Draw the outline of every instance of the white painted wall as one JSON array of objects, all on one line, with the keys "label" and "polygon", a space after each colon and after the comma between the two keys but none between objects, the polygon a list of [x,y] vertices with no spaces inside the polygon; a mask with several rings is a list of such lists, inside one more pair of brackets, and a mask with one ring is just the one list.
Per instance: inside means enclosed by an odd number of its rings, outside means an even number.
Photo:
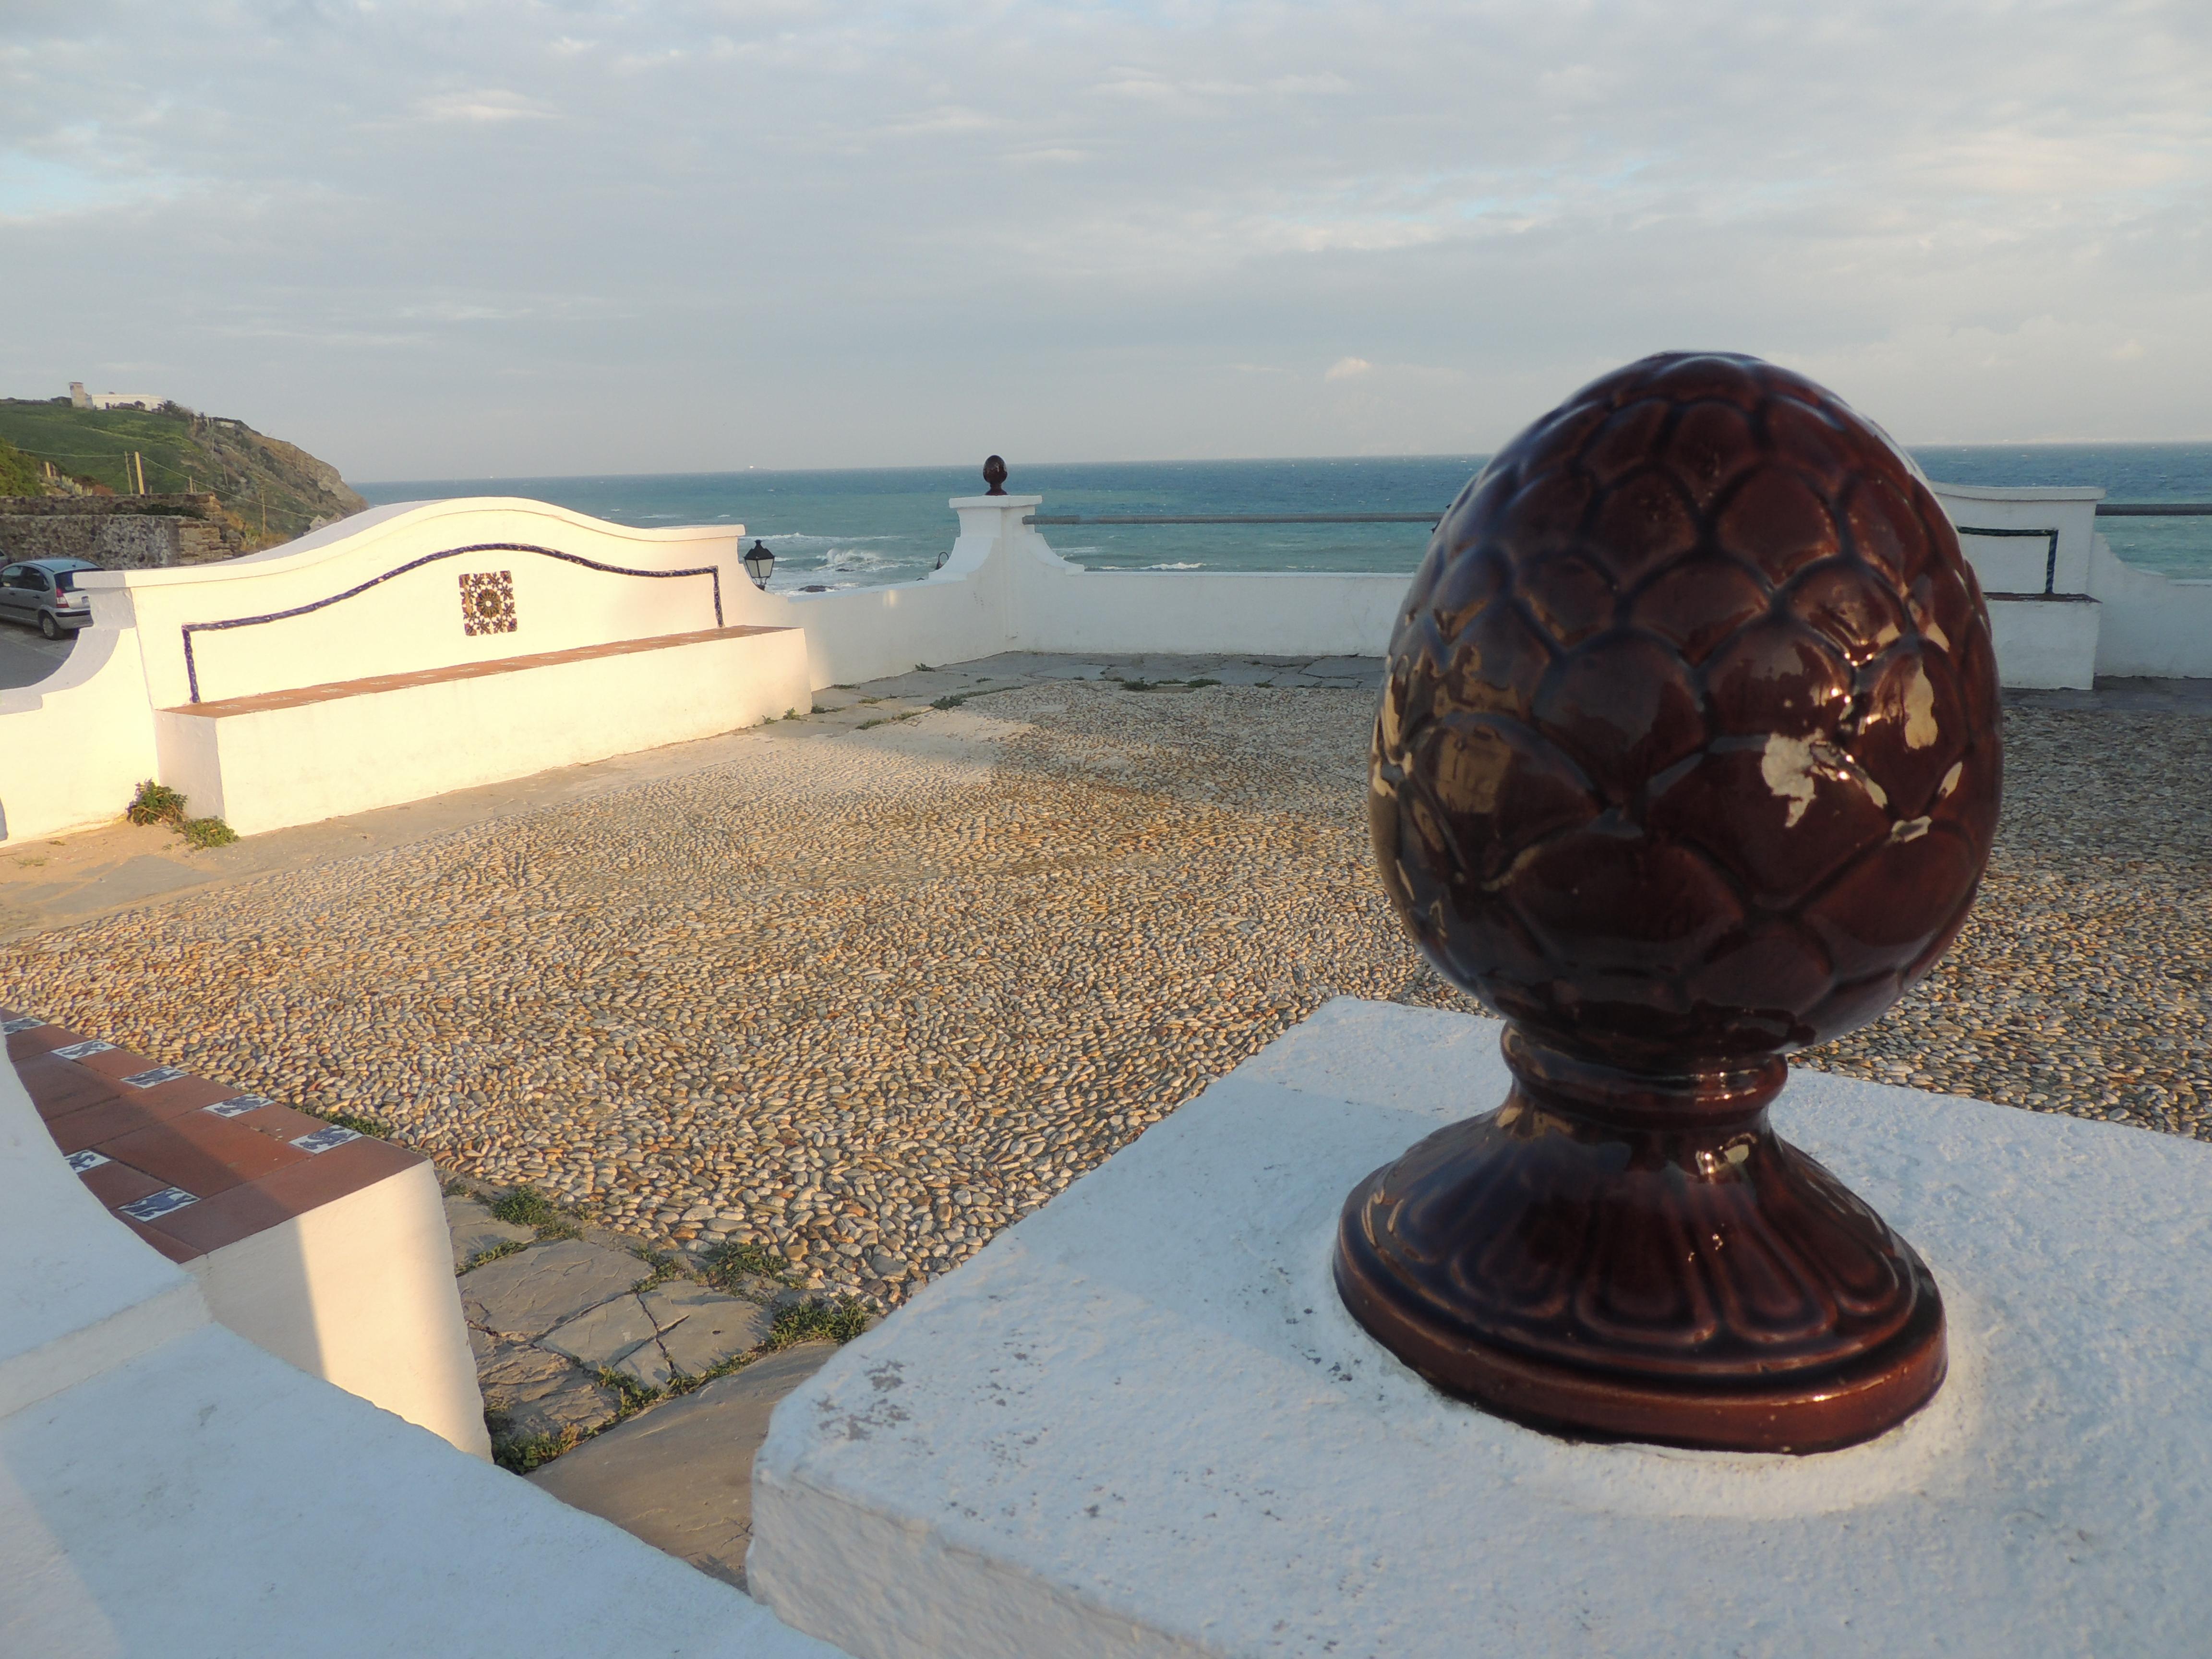
[{"label": "white painted wall", "polygon": [[2101,620],[2100,603],[2084,594],[2050,596],[1996,596],[1987,599],[2002,684],[2024,689],[2090,689],[2098,671]]},{"label": "white painted wall", "polygon": [[475,1364],[453,1269],[451,1237],[435,1170],[423,1162],[185,1264],[216,1321],[270,1354],[430,1431],[463,1451],[489,1459],[490,1449]]},{"label": "white painted wall", "polygon": [[2089,592],[2095,507],[2106,492],[2097,487],[1988,487],[1937,483],[1930,486],[1960,533],[1962,548],[1986,593],[2040,593],[2045,590],[2048,546],[2040,538],[1975,537],[1966,532],[1972,527],[2032,531],[2054,527],[2058,532],[2053,591],[2062,594]]},{"label": "white painted wall", "polygon": [[[222,813],[219,794],[204,768],[180,783],[161,769],[188,766],[195,744],[160,731],[159,711],[189,704],[184,626],[284,612],[369,584],[358,597],[280,621],[192,635],[202,698],[212,700],[714,627],[713,583],[705,577],[624,577],[526,552],[489,552],[446,558],[391,576],[422,556],[479,543],[521,542],[630,569],[713,568],[719,574],[725,624],[789,625],[792,601],[757,592],[738,562],[741,526],[634,531],[541,503],[490,498],[377,507],[262,554],[198,567],[101,573],[82,580],[94,611],[63,669],[36,686],[0,692],[0,811],[10,841],[112,823],[141,780],[157,777],[186,792],[195,814]],[[471,636],[464,632],[458,575],[503,569],[513,573],[519,630]],[[499,778],[586,758],[594,741],[601,756],[702,733],[624,731],[606,748],[605,720],[588,711],[562,708],[556,721],[582,727],[556,757],[490,771]],[[755,653],[777,685],[750,702],[775,702],[773,714],[793,705],[785,664],[775,651]]]},{"label": "white painted wall", "polygon": [[135,628],[98,620],[80,632],[67,659],[52,675],[30,687],[0,690],[0,841],[20,841],[109,822],[120,816],[137,782],[158,775],[153,722]]},{"label": "white painted wall", "polygon": [[284,708],[212,716],[175,708],[154,714],[161,780],[187,795],[191,811],[222,817],[240,834],[253,834],[741,728],[812,708],[805,636],[793,628],[531,667],[509,673],[434,682]]},{"label": "white painted wall", "polygon": [[[156,775],[196,797],[194,811],[218,811],[207,738],[156,719],[189,699],[181,632],[185,624],[270,614],[329,597],[426,556],[475,543],[522,542],[635,569],[713,566],[720,574],[724,622],[802,629],[809,687],[848,684],[1009,650],[1375,655],[1384,650],[1407,581],[1401,575],[1087,571],[1060,557],[1024,517],[1042,504],[1035,495],[955,498],[962,531],[945,566],[921,581],[817,594],[757,592],[741,570],[742,526],[641,532],[538,502],[491,498],[379,507],[271,551],[215,565],[101,574],[86,580],[95,614],[64,669],[35,688],[0,694],[0,807],[9,838],[50,835],[112,820],[140,779]],[[194,635],[203,697],[218,698],[703,628],[714,621],[706,580],[621,578],[526,553],[489,553],[438,561],[375,584],[356,599],[277,623]],[[2057,607],[2002,598],[2041,592],[2044,552],[2039,539],[1966,537],[1963,545],[1992,594],[2002,678],[2016,686],[2086,686],[2094,673],[2212,676],[2212,586],[2173,582],[2124,566],[2093,533],[2098,489],[1995,489],[1936,483],[1945,509],[1968,528],[2057,529],[2057,590],[2099,602]],[[642,720],[586,744],[485,769],[415,773],[398,762],[392,800],[507,775],[699,733]],[[464,635],[455,578],[463,571],[512,571],[520,630],[513,635]],[[375,749],[389,707],[359,709],[355,725],[317,730],[318,739]],[[335,793],[301,809],[312,815],[358,810]],[[798,704],[787,690],[762,690],[769,714]],[[236,828],[270,828],[275,820],[230,809]],[[249,764],[281,768],[289,737]]]},{"label": "white painted wall", "polygon": [[2212,675],[2212,582],[2175,580],[2127,564],[2114,555],[2103,537],[2095,538],[2088,590],[2099,599],[2101,622],[2095,671],[2106,676],[2197,678]]},{"label": "white painted wall", "polygon": [[[521,543],[634,570],[714,569],[719,574],[726,625],[761,620],[745,613],[756,592],[736,557],[741,527],[633,530],[540,503],[486,498],[378,508],[266,552],[204,565],[85,576],[79,584],[93,594],[95,626],[114,616],[137,627],[147,685],[155,708],[180,707],[191,700],[183,637],[184,626],[282,613],[373,582],[358,596],[283,620],[192,635],[200,699],[207,701],[715,627],[712,578],[623,576],[525,551],[492,550],[445,557],[394,575],[414,561],[474,544]],[[511,571],[519,627],[514,634],[465,634],[459,575]]]},{"label": "white painted wall", "polygon": [[0,1655],[86,1659],[222,1654],[228,1659],[419,1659],[425,1655],[527,1654],[550,1659],[682,1654],[688,1659],[841,1659],[836,1650],[791,1630],[749,1597],[384,1410],[282,1362],[210,1319],[198,1285],[106,1214],[57,1152],[12,1066],[0,1060]]}]

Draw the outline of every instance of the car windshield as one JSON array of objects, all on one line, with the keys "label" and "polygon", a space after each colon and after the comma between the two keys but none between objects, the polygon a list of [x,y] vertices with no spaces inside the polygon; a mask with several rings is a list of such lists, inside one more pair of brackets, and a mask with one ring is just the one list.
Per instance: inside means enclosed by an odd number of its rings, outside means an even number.
[{"label": "car windshield", "polygon": [[71,569],[52,573],[57,591],[68,592],[73,590],[76,577],[82,573]]}]

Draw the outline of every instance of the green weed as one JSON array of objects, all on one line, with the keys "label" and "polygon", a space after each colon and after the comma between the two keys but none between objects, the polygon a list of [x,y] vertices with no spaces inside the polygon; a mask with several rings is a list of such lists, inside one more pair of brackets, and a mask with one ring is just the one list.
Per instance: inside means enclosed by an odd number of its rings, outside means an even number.
[{"label": "green weed", "polygon": [[708,1284],[725,1291],[732,1289],[746,1276],[790,1285],[798,1282],[789,1263],[760,1244],[748,1242],[726,1241],[710,1247],[701,1257],[702,1273]]},{"label": "green weed", "polygon": [[520,1475],[526,1475],[574,1448],[580,1437],[572,1425],[555,1434],[512,1437],[502,1434],[506,1419],[487,1413],[487,1426],[491,1430],[494,1460],[499,1466]]},{"label": "green weed", "polygon": [[827,1340],[844,1344],[862,1334],[871,1322],[866,1310],[849,1297],[833,1302],[816,1299],[783,1309],[775,1316],[765,1346],[774,1351],[806,1341]]},{"label": "green weed", "polygon": [[481,1252],[471,1258],[460,1272],[465,1273],[492,1261],[519,1252],[528,1247],[523,1241],[507,1241]]},{"label": "green weed", "polygon": [[632,1288],[633,1291],[641,1293],[678,1276],[679,1270],[676,1258],[671,1254],[645,1247],[639,1247],[633,1253],[651,1269],[648,1275],[636,1282]]},{"label": "green weed", "polygon": [[178,791],[148,779],[141,782],[134,797],[126,808],[126,818],[134,824],[150,825],[164,823],[181,823],[187,799]]},{"label": "green weed", "polygon": [[533,1187],[522,1185],[512,1188],[491,1204],[490,1212],[496,1218],[514,1224],[538,1227],[558,1223],[561,1218],[550,1199]]},{"label": "green weed", "polygon": [[626,1417],[665,1397],[665,1390],[647,1385],[625,1373],[609,1368],[599,1371],[598,1379],[601,1384],[616,1392],[621,1397],[622,1404],[618,1418]]}]

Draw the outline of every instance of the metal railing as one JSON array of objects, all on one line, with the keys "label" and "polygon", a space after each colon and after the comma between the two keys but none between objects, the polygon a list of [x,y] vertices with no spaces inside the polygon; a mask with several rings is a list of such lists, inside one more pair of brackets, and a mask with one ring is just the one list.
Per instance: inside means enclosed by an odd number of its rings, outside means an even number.
[{"label": "metal railing", "polygon": [[[1030,526],[1073,526],[1234,525],[1407,523],[1438,524],[1442,515],[1436,513],[1396,513],[1393,514],[1029,514],[1021,522]],[[2212,502],[2100,502],[2095,504],[2096,515],[2118,517],[2178,516],[2212,516]],[[2045,595],[2055,594],[2056,566],[2059,532],[2056,527],[2030,528],[1979,527],[1962,525],[1956,526],[1959,535],[1993,538],[2039,538],[2046,539]]]},{"label": "metal railing", "polygon": [[[1099,526],[1274,524],[1434,523],[1440,521],[1440,513],[1216,514],[1187,515],[1154,514],[1030,514],[1021,520],[1026,526]],[[2099,516],[2212,516],[2212,502],[2104,502],[2096,503],[2095,511]],[[1969,530],[1962,526],[1960,532],[1986,535],[2052,534],[2048,531]]]},{"label": "metal railing", "polygon": [[1048,526],[1282,524],[1422,523],[1435,526],[1441,519],[1440,512],[1383,514],[1216,514],[1200,515],[1026,515],[1021,522],[1029,526]]}]

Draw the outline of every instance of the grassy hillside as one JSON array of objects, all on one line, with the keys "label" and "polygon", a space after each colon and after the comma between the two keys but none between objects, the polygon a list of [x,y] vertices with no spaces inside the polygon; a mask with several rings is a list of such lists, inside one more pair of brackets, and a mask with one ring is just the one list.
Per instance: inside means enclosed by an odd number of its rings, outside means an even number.
[{"label": "grassy hillside", "polygon": [[41,467],[5,440],[0,440],[0,495],[37,495],[42,492]]},{"label": "grassy hillside", "polygon": [[[290,444],[263,435],[239,421],[204,416],[170,404],[159,411],[78,410],[62,398],[45,401],[0,399],[0,441],[35,462],[48,462],[81,484],[122,494],[137,493],[131,456],[141,458],[148,491],[212,490],[246,532],[250,548],[289,539],[320,521],[342,517],[366,505],[343,482],[335,468]],[[0,455],[0,493],[37,493],[33,488],[13,492],[5,481],[5,455]]]}]

